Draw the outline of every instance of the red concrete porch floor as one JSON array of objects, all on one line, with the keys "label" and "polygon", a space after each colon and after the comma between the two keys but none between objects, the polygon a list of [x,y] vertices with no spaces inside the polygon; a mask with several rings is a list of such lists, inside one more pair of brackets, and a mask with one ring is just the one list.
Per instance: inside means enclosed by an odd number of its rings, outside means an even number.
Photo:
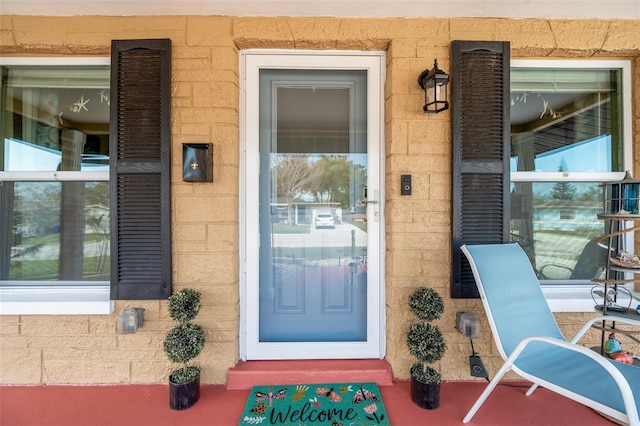
[{"label": "red concrete porch floor", "polygon": [[[433,410],[424,410],[413,404],[410,398],[410,385],[408,381],[387,381],[388,376],[383,375],[384,364],[372,365],[374,372],[355,368],[336,371],[325,370],[326,375],[318,375],[317,370],[306,368],[306,363],[292,365],[306,369],[297,376],[289,369],[280,368],[284,362],[261,362],[259,369],[252,363],[241,364],[229,372],[231,388],[224,385],[202,385],[200,401],[186,411],[172,411],[168,405],[168,385],[114,385],[92,386],[68,385],[0,386],[0,426],[202,426],[237,426],[252,384],[288,384],[292,380],[302,383],[337,383],[371,377],[368,381],[377,381],[392,426],[437,425],[462,425],[462,418],[487,384],[482,381],[450,381],[442,383],[440,408]],[[528,387],[526,383],[509,381],[498,386],[469,424],[473,426],[489,425],[502,426],[520,425],[551,426],[593,426],[614,424],[590,409],[545,389],[537,389],[531,397],[523,395]],[[253,382],[246,377],[254,376]]]},{"label": "red concrete porch floor", "polygon": [[[202,385],[200,401],[190,409],[183,411],[173,411],[168,406],[168,391],[166,385],[108,385],[100,386],[0,386],[0,425],[5,426],[166,426],[226,426],[237,425],[250,390],[227,391],[223,385]],[[500,385],[468,425],[507,426],[511,425],[586,426],[609,425],[613,424],[588,408],[543,389],[539,389],[530,397],[524,396],[524,384],[511,382]],[[424,410],[414,405],[410,399],[409,382],[396,380],[393,385],[379,387],[392,426],[435,425],[462,425],[461,420],[484,387],[483,382],[443,382],[440,407],[435,410]]]}]

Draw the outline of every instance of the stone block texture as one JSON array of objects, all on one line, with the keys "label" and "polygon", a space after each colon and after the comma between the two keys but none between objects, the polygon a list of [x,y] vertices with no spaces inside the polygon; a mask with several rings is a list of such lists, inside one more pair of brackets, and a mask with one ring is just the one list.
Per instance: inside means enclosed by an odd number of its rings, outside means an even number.
[{"label": "stone block texture", "polygon": [[[634,71],[633,103],[634,153],[640,148],[640,21],[509,19],[385,19],[226,17],[210,16],[98,17],[1,16],[0,23],[0,56],[109,56],[111,39],[140,38],[171,38],[173,47],[172,94],[173,169],[172,176],[174,289],[193,287],[203,292],[203,311],[198,318],[206,330],[207,345],[196,361],[203,367],[203,383],[225,383],[227,371],[239,358],[239,190],[240,154],[239,150],[240,96],[239,53],[240,49],[274,48],[287,49],[350,49],[386,51],[385,113],[386,215],[386,355],[396,378],[406,379],[413,360],[406,347],[405,334],[414,319],[406,304],[412,288],[423,285],[438,289],[445,298],[445,315],[437,323],[445,334],[449,350],[438,364],[446,380],[469,379],[469,342],[454,329],[456,311],[475,311],[482,319],[482,335],[474,344],[492,375],[501,363],[479,300],[450,300],[451,119],[450,112],[430,116],[422,113],[423,94],[417,83],[417,76],[437,58],[442,69],[451,72],[450,47],[451,40],[510,40],[513,58],[619,58],[631,60]],[[146,324],[136,335],[117,335],[116,314],[126,307],[140,306],[140,302],[117,301],[114,314],[105,316],[0,316],[0,384],[73,383],[164,383],[172,367],[162,351],[162,339],[173,323],[166,314],[166,301],[144,301]],[[181,181],[179,154],[183,142],[214,143],[214,183],[203,186]],[[564,312],[557,317],[569,337],[589,315]],[[410,197],[399,196],[399,175],[412,174],[415,193]],[[586,342],[596,344],[600,335],[592,334]]]}]

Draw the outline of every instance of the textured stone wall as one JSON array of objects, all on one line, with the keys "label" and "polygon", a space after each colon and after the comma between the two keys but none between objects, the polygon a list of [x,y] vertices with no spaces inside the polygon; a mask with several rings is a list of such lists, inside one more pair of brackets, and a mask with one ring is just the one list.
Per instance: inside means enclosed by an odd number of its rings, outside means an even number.
[{"label": "textured stone wall", "polygon": [[[424,115],[421,111],[423,95],[416,82],[417,76],[437,58],[441,69],[451,71],[449,43],[454,40],[510,40],[513,58],[620,58],[632,60],[634,84],[633,142],[635,159],[640,148],[640,21],[586,21],[503,19],[341,19],[198,17],[34,17],[0,16],[0,54],[7,56],[109,55],[110,39],[143,38],[172,38],[173,47],[172,95],[173,195],[173,255],[175,288],[192,287],[202,290],[204,307],[197,320],[206,328],[207,345],[197,361],[204,367],[203,383],[225,383],[227,369],[238,361],[239,289],[239,141],[239,49],[258,48],[382,50],[387,52],[385,95],[386,217],[387,358],[397,378],[407,378],[411,359],[403,337],[414,319],[407,307],[407,296],[418,284],[437,288],[445,298],[445,315],[439,322],[448,343],[448,351],[438,366],[446,379],[468,379],[469,342],[454,329],[456,311],[476,311],[482,319],[482,337],[474,343],[490,372],[495,373],[501,361],[492,342],[479,300],[453,300],[448,298],[450,275],[451,136],[450,113]],[[172,322],[166,315],[166,301],[117,302],[115,312],[137,305],[146,309],[144,327],[135,335],[117,335],[115,316],[0,316],[0,383],[141,383],[164,382],[171,367],[160,345]],[[185,142],[210,142],[214,144],[214,184],[190,184],[181,181],[181,144]],[[563,330],[570,336],[590,314],[558,314]],[[413,174],[413,196],[399,196],[400,174]],[[598,337],[595,332],[590,335],[594,343]]]}]

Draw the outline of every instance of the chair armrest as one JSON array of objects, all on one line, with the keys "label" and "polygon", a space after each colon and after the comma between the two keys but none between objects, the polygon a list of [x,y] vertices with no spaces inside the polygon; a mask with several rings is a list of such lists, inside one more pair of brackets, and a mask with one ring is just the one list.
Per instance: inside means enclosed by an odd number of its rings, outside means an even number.
[{"label": "chair armrest", "polygon": [[570,342],[576,344],[582,337],[596,322],[605,321],[613,321],[627,324],[640,327],[640,320],[637,320],[624,317],[614,316],[600,316],[587,321],[584,325],[578,332]]},{"label": "chair armrest", "polygon": [[[597,353],[580,345],[573,343],[553,338],[541,336],[542,337],[532,337],[524,339],[518,344],[505,363],[505,365],[514,365],[520,355],[529,344],[533,342],[542,342],[554,346],[578,353],[592,360],[605,370],[613,379],[618,387],[631,425],[640,424],[640,421],[633,393],[629,383],[622,373],[614,366],[614,361],[609,360]],[[640,370],[638,370],[639,376],[640,378]],[[598,321],[596,319],[591,321]]]},{"label": "chair armrest", "polygon": [[544,272],[545,268],[556,268],[564,270],[569,272],[569,273],[573,272],[573,269],[565,266],[564,265],[554,264],[544,264],[538,271],[539,274],[541,279],[549,279],[549,278]]}]

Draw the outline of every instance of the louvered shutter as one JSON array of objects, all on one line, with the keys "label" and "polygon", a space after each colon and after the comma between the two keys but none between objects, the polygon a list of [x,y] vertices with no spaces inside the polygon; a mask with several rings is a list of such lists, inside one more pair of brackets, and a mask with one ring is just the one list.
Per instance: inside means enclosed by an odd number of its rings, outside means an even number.
[{"label": "louvered shutter", "polygon": [[171,293],[171,286],[170,159],[170,106],[171,42],[167,39],[151,40],[112,40],[110,127],[111,260],[111,299],[166,299]]},{"label": "louvered shutter", "polygon": [[452,291],[452,298],[472,298],[479,297],[469,264],[460,249],[461,244],[489,243],[502,243],[509,241],[509,186],[510,126],[509,122],[510,52],[509,42],[453,41],[452,46],[452,79],[453,190]]}]

